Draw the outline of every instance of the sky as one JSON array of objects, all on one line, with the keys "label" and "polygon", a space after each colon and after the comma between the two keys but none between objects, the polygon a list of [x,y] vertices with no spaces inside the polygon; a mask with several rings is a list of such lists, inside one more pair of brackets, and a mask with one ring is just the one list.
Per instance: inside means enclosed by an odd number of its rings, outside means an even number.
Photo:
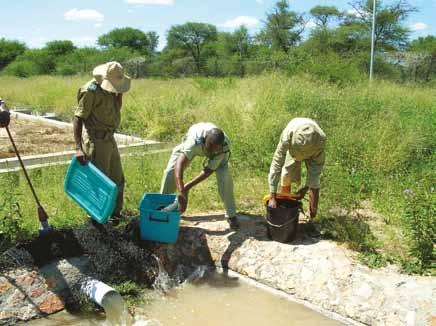
[{"label": "sky", "polygon": [[[94,46],[98,36],[118,27],[132,27],[147,31],[156,31],[160,37],[159,50],[164,47],[166,33],[171,26],[191,21],[210,23],[216,25],[220,31],[231,31],[243,24],[248,27],[251,33],[256,33],[262,28],[265,18],[265,13],[272,9],[277,0],[96,0],[58,0],[54,1],[32,0],[0,0],[0,38],[15,39],[24,42],[30,47],[43,47],[47,41],[71,39],[77,46]],[[417,8],[418,12],[412,14],[407,24],[412,30],[412,38],[431,34],[436,35],[436,20],[432,19],[436,13],[436,0],[408,0],[411,4]],[[345,11],[351,10],[350,0],[289,0],[292,10],[299,12],[307,12],[316,5],[334,5]],[[309,22],[306,29],[310,30],[313,24]]]}]

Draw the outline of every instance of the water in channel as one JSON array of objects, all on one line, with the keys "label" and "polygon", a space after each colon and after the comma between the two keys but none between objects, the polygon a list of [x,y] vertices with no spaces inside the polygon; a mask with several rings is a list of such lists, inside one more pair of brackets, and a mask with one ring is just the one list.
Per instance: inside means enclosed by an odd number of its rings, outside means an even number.
[{"label": "water in channel", "polygon": [[145,294],[148,304],[140,307],[142,312],[129,320],[122,300],[115,296],[106,302],[107,320],[103,316],[77,315],[71,315],[65,312],[43,319],[26,323],[33,326],[42,325],[46,326],[55,325],[101,325],[168,326],[177,325],[202,326],[206,325],[211,326],[233,326],[242,325],[259,326],[270,325],[285,326],[300,325],[309,326],[321,325],[326,326],[343,325],[337,321],[332,320],[305,307],[234,278],[217,273],[204,273],[198,269],[185,283],[174,288],[165,291],[151,290]]}]

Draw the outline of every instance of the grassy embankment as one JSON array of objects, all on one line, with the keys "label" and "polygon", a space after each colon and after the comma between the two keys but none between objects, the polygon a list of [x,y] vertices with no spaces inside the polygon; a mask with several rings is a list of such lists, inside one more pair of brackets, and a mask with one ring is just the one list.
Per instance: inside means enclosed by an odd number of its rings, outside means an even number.
[{"label": "grassy embankment", "polygon": [[[327,162],[322,183],[322,196],[317,224],[325,235],[346,243],[352,248],[361,252],[360,258],[374,267],[388,261],[396,262],[411,272],[436,273],[434,264],[436,224],[436,92],[428,88],[376,81],[371,88],[366,83],[341,87],[312,80],[307,77],[288,77],[272,74],[243,80],[227,79],[134,80],[132,84],[132,91],[125,95],[121,131],[168,142],[177,142],[191,124],[200,121],[212,121],[222,127],[232,140],[232,159],[237,201],[241,211],[258,214],[264,212],[259,200],[267,191],[267,175],[271,158],[282,130],[293,117],[304,116],[316,119],[328,135]],[[29,106],[38,111],[54,111],[66,119],[70,119],[77,89],[87,78],[36,77],[22,80],[3,76],[0,80],[1,95],[12,105]],[[84,213],[64,195],[62,185],[66,167],[58,167],[30,173],[55,226],[76,225],[84,223]],[[6,215],[16,218],[19,226],[28,232],[36,230],[37,224],[34,205],[20,174],[0,175],[0,227],[6,232],[16,232],[16,226],[1,218]],[[123,161],[127,180],[126,209],[134,209],[144,191],[158,191],[162,172],[169,154],[127,158]],[[188,214],[221,209],[214,180],[201,184],[190,196],[191,203]],[[191,175],[198,171],[201,162],[197,162],[191,170]]]}]

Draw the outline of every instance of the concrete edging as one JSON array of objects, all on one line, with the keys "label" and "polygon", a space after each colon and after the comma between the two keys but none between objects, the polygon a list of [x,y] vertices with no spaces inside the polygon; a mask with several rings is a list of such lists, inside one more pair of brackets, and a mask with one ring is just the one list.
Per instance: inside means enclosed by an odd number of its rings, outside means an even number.
[{"label": "concrete edging", "polygon": [[[141,150],[146,152],[145,155],[169,151],[171,150],[162,148],[163,143],[151,140],[145,140],[137,137],[116,133],[115,136],[121,156],[132,155],[132,154]],[[31,155],[22,157],[23,162],[27,169],[33,169],[51,166],[69,164],[75,152],[76,151],[64,151],[55,153]],[[64,129],[69,129],[72,131],[73,127],[71,123],[63,122],[13,111],[11,111],[11,117],[20,120],[24,120],[41,123],[46,125]],[[18,158],[14,157],[12,158],[0,159],[0,174],[3,173],[19,171],[21,168]]]}]

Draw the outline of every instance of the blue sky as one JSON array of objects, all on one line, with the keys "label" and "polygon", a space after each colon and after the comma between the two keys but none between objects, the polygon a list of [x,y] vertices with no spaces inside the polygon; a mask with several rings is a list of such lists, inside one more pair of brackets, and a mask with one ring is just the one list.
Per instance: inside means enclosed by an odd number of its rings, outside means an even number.
[{"label": "blue sky", "polygon": [[[276,0],[135,0],[77,0],[73,1],[63,0],[50,1],[24,0],[0,0],[1,9],[0,24],[0,38],[17,39],[24,42],[31,47],[40,47],[49,41],[57,39],[71,39],[77,46],[94,45],[98,36],[117,27],[131,26],[146,31],[156,31],[160,36],[160,49],[164,46],[166,32],[171,25],[183,23],[189,21],[200,21],[214,24],[221,30],[229,32],[244,22],[252,33],[256,33],[262,26],[266,11],[272,8]],[[430,34],[436,35],[436,22],[433,18],[436,13],[436,0],[414,0],[410,2],[420,10],[411,16],[408,22],[409,27],[414,30],[412,37],[424,36]],[[350,10],[349,0],[290,0],[291,7],[295,10],[301,12],[308,12],[314,5],[334,5],[345,11]]]}]

